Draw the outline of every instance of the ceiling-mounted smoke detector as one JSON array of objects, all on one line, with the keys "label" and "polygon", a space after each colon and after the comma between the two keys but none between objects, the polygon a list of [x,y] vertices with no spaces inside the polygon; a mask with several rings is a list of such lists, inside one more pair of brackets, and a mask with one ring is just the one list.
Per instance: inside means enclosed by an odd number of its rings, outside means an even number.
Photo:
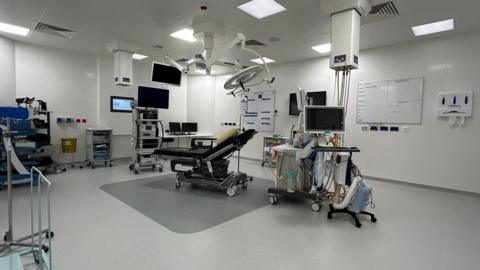
[{"label": "ceiling-mounted smoke detector", "polygon": [[39,22],[36,26],[34,30],[34,31],[51,35],[68,39],[72,39],[76,32],[72,30],[52,25],[41,22]]},{"label": "ceiling-mounted smoke detector", "polygon": [[366,24],[391,19],[396,17],[399,16],[399,12],[397,8],[394,3],[394,2],[391,1],[373,6],[371,12],[366,16],[362,17],[362,24]]}]

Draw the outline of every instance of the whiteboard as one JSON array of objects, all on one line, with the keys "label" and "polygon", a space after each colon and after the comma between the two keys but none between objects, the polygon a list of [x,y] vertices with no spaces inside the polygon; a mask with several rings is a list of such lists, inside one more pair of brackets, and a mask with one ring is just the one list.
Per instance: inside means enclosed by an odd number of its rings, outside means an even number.
[{"label": "whiteboard", "polygon": [[275,97],[273,91],[266,92],[262,92],[250,94],[246,97],[246,105],[243,109],[244,116],[243,119],[242,127],[246,129],[252,129],[263,132],[269,132],[274,131],[274,124],[275,102]]},{"label": "whiteboard", "polygon": [[421,124],[422,120],[423,93],[424,83],[424,78],[413,78],[407,79],[371,82],[362,82],[358,84],[357,105],[357,123],[386,124]]}]

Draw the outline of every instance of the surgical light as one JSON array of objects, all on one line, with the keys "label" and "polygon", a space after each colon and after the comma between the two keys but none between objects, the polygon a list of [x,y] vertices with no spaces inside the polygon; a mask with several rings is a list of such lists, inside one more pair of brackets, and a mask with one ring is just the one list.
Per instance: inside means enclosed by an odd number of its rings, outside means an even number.
[{"label": "surgical light", "polygon": [[23,36],[27,36],[30,31],[28,28],[18,26],[5,23],[0,23],[0,31],[12,34]]},{"label": "surgical light", "polygon": [[415,36],[421,36],[442,32],[449,31],[454,29],[454,19],[447,19],[449,20],[445,20],[427,24],[416,26],[415,26],[411,28]]},{"label": "surgical light", "polygon": [[172,37],[193,43],[193,42],[197,41],[194,36],[194,34],[193,29],[187,28],[185,28],[171,34],[169,35]]},{"label": "surgical light", "polygon": [[[267,57],[263,57],[261,58],[256,58],[249,61],[259,64],[263,64],[263,62],[264,60],[266,64],[275,62],[276,61]],[[263,61],[262,60],[263,58]]]},{"label": "surgical light", "polygon": [[313,46],[312,49],[322,54],[329,53],[331,50],[331,43],[326,43],[328,44],[316,45],[318,46]]},{"label": "surgical light", "polygon": [[278,13],[282,12],[286,10],[287,9],[275,1],[273,0],[252,0],[237,7],[241,10],[258,19],[261,19]]}]

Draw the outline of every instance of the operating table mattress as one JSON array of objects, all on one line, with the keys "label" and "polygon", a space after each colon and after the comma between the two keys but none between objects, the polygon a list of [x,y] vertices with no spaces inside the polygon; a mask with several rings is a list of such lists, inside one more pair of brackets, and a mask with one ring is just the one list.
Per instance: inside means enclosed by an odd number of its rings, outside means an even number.
[{"label": "operating table mattress", "polygon": [[201,149],[181,148],[162,148],[155,150],[154,154],[159,155],[169,156],[180,157],[202,157],[210,150],[208,149]]}]

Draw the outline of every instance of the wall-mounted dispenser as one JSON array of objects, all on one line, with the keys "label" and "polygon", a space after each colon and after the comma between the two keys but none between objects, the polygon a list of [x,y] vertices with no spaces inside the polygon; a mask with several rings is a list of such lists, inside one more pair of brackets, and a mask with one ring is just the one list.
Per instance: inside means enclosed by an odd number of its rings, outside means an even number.
[{"label": "wall-mounted dispenser", "polygon": [[456,124],[463,125],[464,123],[464,119],[467,118],[472,117],[473,103],[473,91],[464,91],[460,92],[439,92],[438,96],[437,113],[437,117],[449,117],[449,122],[451,126]]}]

